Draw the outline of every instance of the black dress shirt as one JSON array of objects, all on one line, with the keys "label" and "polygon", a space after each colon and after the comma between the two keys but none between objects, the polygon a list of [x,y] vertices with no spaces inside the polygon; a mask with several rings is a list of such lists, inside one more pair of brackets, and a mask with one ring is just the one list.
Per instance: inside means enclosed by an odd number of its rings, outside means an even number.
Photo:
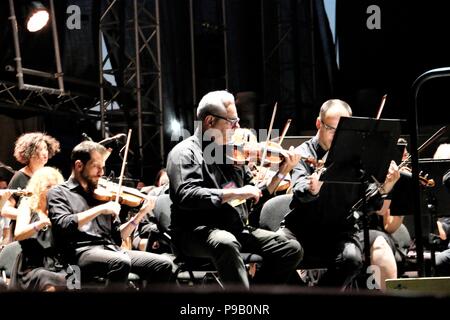
[{"label": "black dress shirt", "polygon": [[86,246],[102,244],[119,250],[118,246],[121,242],[120,228],[120,222],[116,220],[110,215],[100,215],[84,225],[79,230],[78,225],[78,213],[85,211],[97,205],[101,204],[101,202],[93,198],[91,194],[84,191],[80,184],[74,178],[70,178],[66,182],[49,190],[48,195],[49,217],[52,223],[53,232],[56,244],[68,250]]},{"label": "black dress shirt", "polygon": [[[237,166],[230,164],[217,164],[218,160],[224,160],[224,157],[218,154],[224,151],[223,147],[210,142],[201,146],[201,131],[197,129],[194,135],[177,144],[168,156],[167,169],[170,181],[170,195],[172,202],[171,226],[172,230],[191,230],[199,226],[205,226],[214,227],[232,232],[238,232],[242,231],[247,222],[249,209],[247,202],[233,207],[228,203],[222,203],[222,190],[228,186],[239,188],[252,183],[253,176],[246,165]],[[269,197],[267,189],[263,189],[264,199]],[[216,149],[216,154],[209,152]],[[204,155],[212,155],[213,159]]]}]

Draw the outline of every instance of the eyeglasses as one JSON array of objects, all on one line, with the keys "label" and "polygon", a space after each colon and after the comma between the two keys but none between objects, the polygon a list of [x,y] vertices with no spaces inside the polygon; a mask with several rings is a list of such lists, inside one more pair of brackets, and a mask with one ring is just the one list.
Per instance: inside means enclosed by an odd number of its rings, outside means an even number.
[{"label": "eyeglasses", "polygon": [[336,128],[326,124],[323,120],[320,120],[322,124],[327,131],[334,132],[336,131]]},{"label": "eyeglasses", "polygon": [[240,119],[240,118],[236,117],[238,118],[231,119],[217,115],[213,114],[210,114],[210,115],[220,119],[222,119],[230,123],[232,127],[236,126],[239,123]]}]

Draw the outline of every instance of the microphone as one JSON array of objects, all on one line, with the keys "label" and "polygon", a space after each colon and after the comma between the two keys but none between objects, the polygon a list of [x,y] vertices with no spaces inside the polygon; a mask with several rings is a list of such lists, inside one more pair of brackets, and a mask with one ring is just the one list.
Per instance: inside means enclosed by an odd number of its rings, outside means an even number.
[{"label": "microphone", "polygon": [[121,133],[112,137],[104,139],[99,142],[98,143],[104,146],[105,146],[114,141],[116,141],[124,137],[126,137],[126,135],[125,133]]}]

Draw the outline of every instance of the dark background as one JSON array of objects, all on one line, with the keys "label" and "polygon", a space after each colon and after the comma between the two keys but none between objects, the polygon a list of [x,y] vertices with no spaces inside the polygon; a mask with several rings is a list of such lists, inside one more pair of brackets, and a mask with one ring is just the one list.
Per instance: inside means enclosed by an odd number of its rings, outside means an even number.
[{"label": "dark background", "polygon": [[[250,125],[256,129],[267,128],[274,103],[278,101],[278,111],[274,127],[281,130],[288,117],[293,119],[288,135],[312,134],[320,105],[329,98],[341,98],[349,102],[356,116],[375,116],[383,94],[389,94],[381,117],[407,119],[413,105],[411,87],[415,79],[424,72],[434,68],[450,66],[450,34],[449,4],[444,1],[395,1],[337,0],[336,25],[338,49],[334,46],[322,1],[302,0],[226,0],[226,4],[229,84],[227,89],[238,97],[238,106],[243,125]],[[166,137],[166,155],[171,148],[169,123],[173,117],[183,122],[185,128],[192,132],[195,106],[206,91],[225,89],[224,68],[223,26],[219,0],[194,0],[194,28],[196,75],[196,102],[192,90],[192,82],[188,1],[160,0],[164,122]],[[12,159],[13,143],[20,133],[32,130],[44,130],[58,139],[62,144],[63,151],[49,163],[61,167],[67,177],[69,170],[67,160],[68,154],[75,144],[81,141],[81,132],[86,132],[96,141],[102,139],[94,121],[65,114],[51,114],[31,107],[18,110],[0,101],[0,125],[3,133],[0,137],[0,160],[16,168],[18,164]],[[64,73],[69,76],[98,82],[97,40],[98,16],[104,1],[57,0],[57,15]],[[421,91],[419,98],[419,129],[422,141],[442,125],[448,124],[447,114],[449,79],[438,79],[427,83]],[[49,34],[23,36],[22,40],[24,61],[31,67],[53,70],[54,64]],[[5,65],[13,63],[13,50],[7,1],[2,1],[0,11],[0,80],[15,81],[13,74],[4,71]],[[65,10],[70,3],[80,5],[82,12],[82,30],[68,30],[64,26],[66,14]],[[365,24],[370,14],[366,13],[368,5],[379,5],[381,12],[381,30],[369,30]],[[68,83],[68,87],[87,96],[86,102],[98,92],[91,88]],[[148,172],[145,181],[152,182],[154,172]],[[431,156],[434,151],[433,145],[422,156]],[[448,141],[447,135],[436,143]],[[339,56],[339,66],[336,62],[336,51]],[[49,97],[49,102],[54,102],[56,97]],[[37,85],[48,83],[35,80]],[[135,104],[130,97],[129,105]],[[124,1],[125,7],[131,2]]]}]

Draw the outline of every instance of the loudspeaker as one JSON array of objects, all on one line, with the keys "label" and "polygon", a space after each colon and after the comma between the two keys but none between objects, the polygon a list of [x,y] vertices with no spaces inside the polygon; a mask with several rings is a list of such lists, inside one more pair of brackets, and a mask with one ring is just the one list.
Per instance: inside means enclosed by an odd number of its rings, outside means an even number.
[{"label": "loudspeaker", "polygon": [[441,293],[450,294],[450,277],[424,277],[420,278],[415,278],[393,279],[386,279],[386,288],[388,292],[397,292],[401,291],[406,292],[416,292],[433,294],[436,293]]}]

